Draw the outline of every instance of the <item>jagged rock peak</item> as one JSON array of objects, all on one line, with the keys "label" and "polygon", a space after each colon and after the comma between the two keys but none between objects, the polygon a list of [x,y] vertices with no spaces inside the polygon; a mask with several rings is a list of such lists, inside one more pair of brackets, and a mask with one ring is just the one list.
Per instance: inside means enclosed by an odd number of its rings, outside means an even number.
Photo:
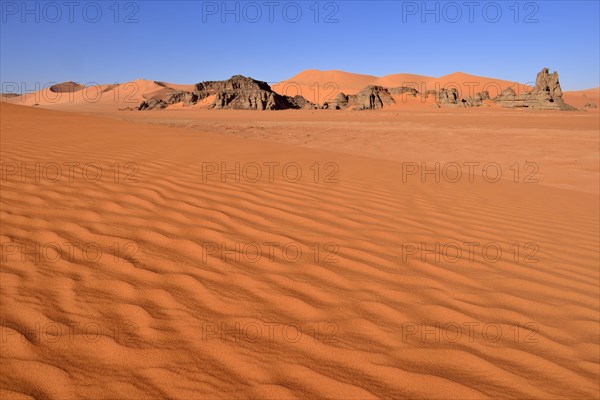
[{"label": "jagged rock peak", "polygon": [[545,67],[537,75],[536,80],[536,84],[532,92],[530,92],[534,95],[538,95],[545,94],[552,98],[557,97],[562,97],[563,92],[562,91],[559,81],[558,73],[556,71],[551,74],[549,73],[549,69]]}]

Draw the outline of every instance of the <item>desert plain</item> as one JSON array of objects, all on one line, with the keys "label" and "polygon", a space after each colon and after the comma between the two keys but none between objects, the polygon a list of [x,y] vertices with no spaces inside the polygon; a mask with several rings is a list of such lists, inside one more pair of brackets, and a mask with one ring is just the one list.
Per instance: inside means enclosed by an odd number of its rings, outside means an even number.
[{"label": "desert plain", "polygon": [[[109,86],[97,103],[84,100],[80,92],[10,97],[1,102],[1,310],[0,395],[1,399],[158,398],[205,399],[259,398],[280,399],[485,399],[597,399],[600,394],[599,261],[600,113],[583,105],[598,101],[599,91],[565,92],[563,98],[578,111],[511,109],[496,107],[435,107],[434,101],[417,97],[379,110],[311,109],[273,111],[206,109],[206,104],[140,111],[128,105],[192,87],[141,80],[120,86],[125,94],[114,97]],[[395,85],[415,77],[372,78],[342,73],[309,71],[290,80],[303,94],[334,81],[338,90],[354,94],[366,85]],[[461,73],[440,82],[476,79]]]}]

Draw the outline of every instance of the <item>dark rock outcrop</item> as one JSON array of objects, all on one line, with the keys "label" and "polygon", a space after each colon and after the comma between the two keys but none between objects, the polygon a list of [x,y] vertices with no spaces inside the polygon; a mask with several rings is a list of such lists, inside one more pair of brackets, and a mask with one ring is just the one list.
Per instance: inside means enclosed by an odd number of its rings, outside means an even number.
[{"label": "dark rock outcrop", "polygon": [[265,91],[270,92],[271,90],[270,86],[265,82],[255,80],[251,78],[240,75],[236,75],[227,80],[221,81],[207,81],[196,84],[195,88],[195,92],[207,92],[213,94],[219,92],[250,91]]},{"label": "dark rock outcrop", "polygon": [[586,103],[584,106],[585,109],[595,109],[599,107],[594,103]]},{"label": "dark rock outcrop", "polygon": [[143,102],[138,108],[138,110],[144,110],[163,109],[165,108],[170,104],[161,99],[150,99],[148,100]]},{"label": "dark rock outcrop", "polygon": [[347,108],[348,106],[349,97],[345,94],[343,92],[339,92],[335,98],[335,99],[323,103],[322,108],[325,109],[334,109],[338,110]]},{"label": "dark rock outcrop", "polygon": [[293,107],[290,108],[301,109],[317,109],[317,106],[300,95],[298,95],[291,97],[287,97],[288,100]]},{"label": "dark rock outcrop", "polygon": [[404,95],[415,97],[419,94],[418,90],[408,87],[396,87],[392,88],[387,89],[390,94],[395,96]]},{"label": "dark rock outcrop", "polygon": [[227,91],[218,91],[215,96],[214,105],[214,109],[234,109],[257,110],[277,110],[294,108],[290,100],[271,91],[259,90],[231,90]]},{"label": "dark rock outcrop", "polygon": [[485,101],[487,101],[491,100],[488,91],[484,91],[477,93],[472,97],[467,98],[465,101],[465,106],[468,107],[476,107],[481,106],[483,105]]},{"label": "dark rock outcrop", "polygon": [[207,106],[208,108],[223,109],[266,110],[275,110],[309,108],[315,108],[314,104],[300,96],[291,97],[280,95],[272,91],[271,87],[265,82],[259,81],[239,75],[224,81],[207,81],[196,84],[193,92],[180,91],[172,94],[166,99],[151,99],[144,102],[138,107],[139,110],[156,109],[164,108],[172,104],[181,103],[187,106],[195,104],[211,96],[215,96],[213,103]]},{"label": "dark rock outcrop", "polygon": [[66,82],[65,82],[54,85],[49,88],[50,91],[56,93],[71,93],[79,91],[85,89],[85,86],[75,82],[70,81]]},{"label": "dark rock outcrop", "polygon": [[460,103],[459,94],[457,88],[452,88],[448,89],[441,89],[437,94],[436,98],[437,102],[443,105],[459,105]]},{"label": "dark rock outcrop", "polygon": [[207,96],[201,98],[197,93],[191,92],[180,92],[182,91],[171,94],[166,101],[167,104],[174,104],[182,102],[187,106],[195,104]]},{"label": "dark rock outcrop", "polygon": [[[335,99],[324,103],[322,108],[329,109],[343,109],[351,107],[354,110],[367,110],[382,109],[390,105],[395,103],[395,101],[388,89],[380,86],[368,86],[353,95],[347,95],[341,92],[337,95]],[[414,89],[403,88],[394,88],[394,93],[400,93],[402,89],[406,89],[406,92],[410,92]]]},{"label": "dark rock outcrop", "polygon": [[394,99],[386,88],[379,86],[368,86],[354,95],[348,96],[348,104],[355,110],[368,110],[381,109],[385,106],[390,105],[395,103]]},{"label": "dark rock outcrop", "polygon": [[426,96],[433,95],[436,100],[435,106],[439,108],[444,107],[478,107],[483,105],[485,101],[490,100],[489,92],[485,91],[477,93],[473,97],[462,98],[457,88],[451,88],[447,89],[441,89],[438,91],[427,91]]}]

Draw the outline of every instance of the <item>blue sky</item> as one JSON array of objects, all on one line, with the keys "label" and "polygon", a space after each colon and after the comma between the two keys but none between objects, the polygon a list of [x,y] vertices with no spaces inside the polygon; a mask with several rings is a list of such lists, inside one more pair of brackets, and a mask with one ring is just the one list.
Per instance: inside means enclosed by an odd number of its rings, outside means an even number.
[{"label": "blue sky", "polygon": [[205,80],[225,79],[237,73],[272,82],[286,79],[305,69],[335,69],[378,76],[401,72],[440,76],[457,71],[521,82],[532,82],[537,72],[544,66],[559,72],[563,89],[574,90],[600,86],[600,16],[599,1],[444,1],[440,2],[384,1],[271,1],[267,0],[234,2],[210,1],[76,1],[77,5],[66,6],[63,1],[24,2],[2,0],[1,47],[0,73],[2,82],[46,83],[73,80],[82,83],[102,83],[121,82],[142,78],[180,83],[193,83]]}]

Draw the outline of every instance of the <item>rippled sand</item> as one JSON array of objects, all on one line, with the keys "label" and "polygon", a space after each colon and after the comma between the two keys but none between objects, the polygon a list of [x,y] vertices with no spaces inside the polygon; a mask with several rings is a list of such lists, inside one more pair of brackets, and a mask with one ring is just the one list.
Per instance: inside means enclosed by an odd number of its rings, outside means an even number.
[{"label": "rippled sand", "polygon": [[[599,280],[598,114],[575,113],[453,112],[335,114],[304,111],[278,113],[216,112],[116,113],[109,118],[1,104],[1,315],[1,398],[132,398],[230,399],[235,398],[309,399],[425,398],[430,399],[534,398],[543,399],[599,398]],[[472,174],[452,183],[451,163],[480,162]],[[495,183],[479,167],[494,162],[502,169],[502,179]],[[435,183],[435,163],[440,161],[440,183]],[[434,168],[433,174],[421,176],[422,167]]]}]

